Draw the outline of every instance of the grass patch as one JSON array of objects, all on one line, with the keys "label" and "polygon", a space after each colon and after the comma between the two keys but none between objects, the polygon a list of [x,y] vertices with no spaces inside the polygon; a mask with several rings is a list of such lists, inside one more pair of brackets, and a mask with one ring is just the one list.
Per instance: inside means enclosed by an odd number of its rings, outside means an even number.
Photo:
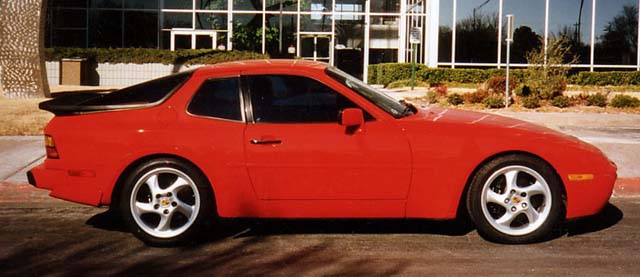
[{"label": "grass patch", "polygon": [[3,96],[0,96],[0,123],[0,136],[43,135],[43,130],[47,123],[53,118],[53,114],[38,109],[38,104],[47,99],[8,99]]}]

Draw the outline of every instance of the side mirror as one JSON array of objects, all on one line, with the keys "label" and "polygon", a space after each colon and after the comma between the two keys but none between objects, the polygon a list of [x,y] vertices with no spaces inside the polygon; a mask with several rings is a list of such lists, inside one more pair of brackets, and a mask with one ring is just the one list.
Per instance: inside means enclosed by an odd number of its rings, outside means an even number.
[{"label": "side mirror", "polygon": [[342,111],[340,121],[340,125],[348,127],[354,127],[363,125],[364,121],[364,117],[363,112],[361,109],[357,108],[347,108]]}]

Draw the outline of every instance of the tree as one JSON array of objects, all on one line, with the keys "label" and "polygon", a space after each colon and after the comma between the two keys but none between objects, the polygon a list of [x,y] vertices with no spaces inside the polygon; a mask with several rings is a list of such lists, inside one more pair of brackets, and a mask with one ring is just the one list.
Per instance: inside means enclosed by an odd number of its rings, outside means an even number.
[{"label": "tree", "polygon": [[596,44],[596,50],[598,59],[598,63],[613,64],[636,64],[637,43],[638,29],[638,8],[635,6],[624,6],[621,12],[612,19],[604,28],[604,32],[600,37],[600,42]]},{"label": "tree", "polygon": [[457,61],[472,62],[495,62],[497,59],[497,51],[498,17],[497,12],[493,14],[481,14],[474,16],[470,16],[459,21],[456,26],[457,40],[455,48]]},{"label": "tree", "polygon": [[540,47],[541,43],[541,37],[533,31],[530,27],[526,26],[521,26],[516,28],[513,35],[513,40],[511,61],[517,63],[523,63],[527,62],[526,57],[527,53],[535,49]]}]

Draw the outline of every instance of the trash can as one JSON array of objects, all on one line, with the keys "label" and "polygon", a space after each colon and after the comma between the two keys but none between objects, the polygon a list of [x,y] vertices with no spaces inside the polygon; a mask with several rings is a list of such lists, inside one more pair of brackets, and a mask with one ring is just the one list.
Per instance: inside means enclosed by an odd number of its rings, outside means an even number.
[{"label": "trash can", "polygon": [[84,58],[64,58],[60,60],[59,85],[86,85],[88,80],[88,71],[87,60]]}]

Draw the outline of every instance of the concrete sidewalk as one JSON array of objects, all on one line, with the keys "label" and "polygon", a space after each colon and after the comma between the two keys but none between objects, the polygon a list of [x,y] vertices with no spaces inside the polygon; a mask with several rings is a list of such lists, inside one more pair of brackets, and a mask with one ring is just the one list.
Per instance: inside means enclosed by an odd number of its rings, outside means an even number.
[{"label": "concrete sidewalk", "polygon": [[[615,196],[640,196],[640,115],[632,114],[558,113],[518,112],[497,111],[494,113],[543,125],[577,137],[593,144],[599,148],[618,165],[618,173],[619,179],[614,192]],[[43,140],[42,136],[6,136],[0,138],[0,182],[9,182],[22,183],[26,182],[26,171],[40,163],[45,155]]]}]

